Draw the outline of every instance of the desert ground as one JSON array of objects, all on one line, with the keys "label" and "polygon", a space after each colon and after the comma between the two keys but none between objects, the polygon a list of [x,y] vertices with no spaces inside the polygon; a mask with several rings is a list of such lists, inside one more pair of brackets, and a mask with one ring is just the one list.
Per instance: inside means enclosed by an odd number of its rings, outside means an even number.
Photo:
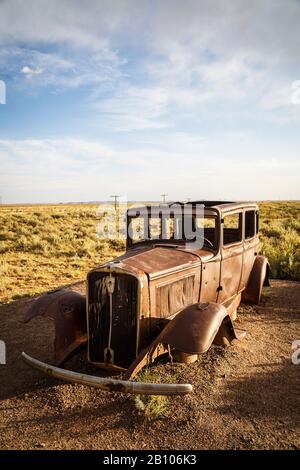
[{"label": "desert ground", "polygon": [[[247,331],[247,337],[241,342],[235,341],[225,349],[213,347],[195,363],[188,365],[163,363],[156,367],[162,380],[166,377],[194,384],[194,392],[188,396],[168,398],[168,413],[160,419],[145,416],[137,407],[133,397],[129,395],[109,393],[79,385],[69,384],[47,377],[25,365],[20,358],[22,350],[44,361],[53,361],[53,326],[49,320],[38,318],[27,324],[23,323],[24,312],[33,300],[25,298],[0,307],[0,324],[1,338],[7,343],[7,365],[0,365],[0,449],[7,449],[296,449],[300,448],[299,420],[300,398],[299,366],[291,363],[291,344],[294,339],[300,338],[299,310],[300,300],[300,283],[292,281],[273,280],[270,287],[264,289],[262,303],[258,306],[240,305],[237,326]],[[84,350],[64,364],[70,369],[85,371],[92,374],[102,373],[86,364]],[[72,289],[84,293],[84,283],[77,283]]]}]

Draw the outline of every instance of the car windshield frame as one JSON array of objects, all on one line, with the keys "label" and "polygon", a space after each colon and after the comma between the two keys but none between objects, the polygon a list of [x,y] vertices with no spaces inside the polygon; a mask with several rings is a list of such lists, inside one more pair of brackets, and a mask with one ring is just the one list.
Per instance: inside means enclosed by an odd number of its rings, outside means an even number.
[{"label": "car windshield frame", "polygon": [[[174,228],[177,216],[171,213],[166,217],[161,216],[163,215],[153,217],[147,212],[147,221],[145,224],[145,215],[138,214],[136,215],[131,215],[127,214],[127,247],[134,246],[141,244],[149,243],[170,244],[178,244],[183,245],[188,243],[192,245],[196,240],[190,240],[184,237],[182,228],[184,225],[186,215],[182,214],[181,231],[181,236],[178,238],[174,238]],[[214,233],[212,245],[205,240],[204,239],[203,249],[209,249],[213,251],[218,251],[220,238],[219,233],[219,226],[220,228],[218,213],[210,210],[209,212],[204,212],[202,219],[205,220],[213,220],[215,221],[213,229],[215,233]],[[142,237],[138,239],[131,238],[130,227],[132,228],[132,222],[135,221],[140,220],[143,226],[140,230],[144,232]],[[163,224],[166,224],[165,219],[173,220],[173,237],[163,237]],[[150,232],[151,222],[154,219],[160,219],[159,230],[157,236],[151,236],[151,230]],[[187,217],[192,217],[192,222],[189,222],[194,230],[196,225],[196,220],[197,216],[194,212]],[[147,229],[147,237],[145,237],[145,232]],[[206,230],[205,226],[203,230]],[[206,238],[204,232],[204,237]]]}]

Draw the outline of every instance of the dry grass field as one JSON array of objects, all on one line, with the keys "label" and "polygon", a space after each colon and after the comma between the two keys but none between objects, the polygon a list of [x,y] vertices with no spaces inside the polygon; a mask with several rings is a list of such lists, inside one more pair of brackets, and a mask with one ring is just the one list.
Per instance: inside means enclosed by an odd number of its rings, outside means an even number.
[{"label": "dry grass field", "polygon": [[[0,303],[7,303],[22,297],[32,295],[84,279],[88,270],[94,266],[116,256],[124,251],[126,245],[122,240],[100,239],[96,231],[97,226],[103,214],[113,210],[113,206],[86,204],[58,205],[30,205],[0,206]],[[261,230],[262,252],[269,258],[273,278],[300,280],[300,275],[300,202],[261,202]]]},{"label": "dry grass field", "polygon": [[124,250],[125,244],[121,241],[101,240],[95,231],[101,217],[97,215],[98,205],[83,205],[50,205],[18,206],[0,206],[0,303],[8,302],[24,296],[30,296],[65,284],[69,284],[84,279],[88,269],[115,256]]}]

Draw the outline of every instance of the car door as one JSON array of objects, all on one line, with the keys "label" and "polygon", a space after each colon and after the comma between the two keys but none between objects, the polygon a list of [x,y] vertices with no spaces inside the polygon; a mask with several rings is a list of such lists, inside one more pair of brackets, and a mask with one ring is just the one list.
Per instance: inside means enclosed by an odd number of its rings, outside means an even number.
[{"label": "car door", "polygon": [[243,211],[242,209],[226,213],[222,216],[221,223],[221,259],[220,280],[218,302],[221,303],[233,297],[238,293],[241,279],[243,262]]},{"label": "car door", "polygon": [[242,275],[240,286],[240,291],[246,287],[255,259],[258,253],[259,244],[258,233],[258,212],[254,208],[250,208],[245,210],[244,215],[244,253]]}]

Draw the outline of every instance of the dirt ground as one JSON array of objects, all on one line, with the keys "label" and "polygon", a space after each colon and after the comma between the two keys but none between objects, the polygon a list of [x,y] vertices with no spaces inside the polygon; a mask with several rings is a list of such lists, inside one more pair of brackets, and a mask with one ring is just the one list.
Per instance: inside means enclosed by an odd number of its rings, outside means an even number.
[{"label": "dirt ground", "polygon": [[[291,344],[294,339],[300,339],[300,283],[285,281],[272,281],[272,286],[265,289],[261,305],[253,307],[243,305],[239,308],[238,327],[247,330],[247,336],[242,342],[234,341],[226,350],[215,346],[192,365],[159,365],[160,373],[174,374],[176,378],[194,385],[194,392],[188,396],[170,398],[170,416],[157,420],[147,420],[137,411],[132,396],[107,393],[83,386],[64,383],[47,377],[23,364],[20,355],[23,350],[44,361],[53,361],[52,353],[53,327],[49,320],[38,318],[25,325],[22,321],[25,309],[32,300],[21,300],[0,308],[0,339],[7,343],[7,365],[0,365],[0,449],[7,449],[278,449],[300,449],[299,425],[300,421],[300,390],[299,381],[300,365],[293,365],[291,361]],[[83,353],[67,362],[66,367],[94,372],[93,366],[86,366]],[[72,288],[82,292],[83,284]]]}]

